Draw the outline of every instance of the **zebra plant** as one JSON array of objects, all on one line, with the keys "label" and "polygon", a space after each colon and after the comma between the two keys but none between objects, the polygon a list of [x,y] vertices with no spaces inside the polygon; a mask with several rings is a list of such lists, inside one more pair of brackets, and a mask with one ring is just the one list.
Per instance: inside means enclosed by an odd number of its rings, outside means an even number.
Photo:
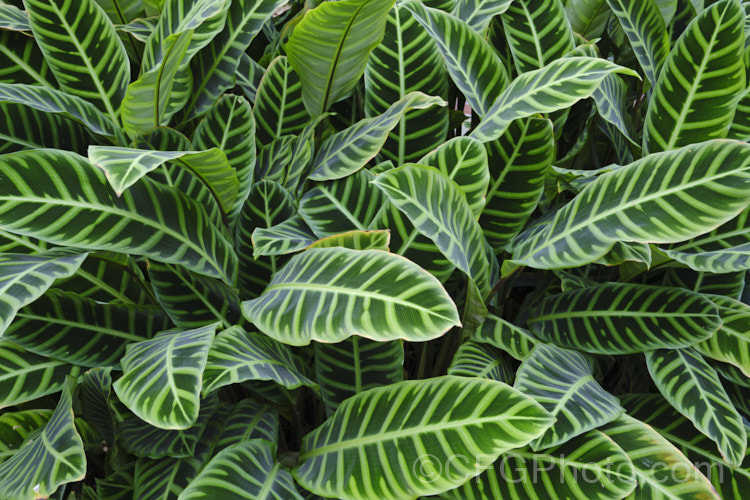
[{"label": "zebra plant", "polygon": [[500,499],[735,499],[750,487],[747,441],[750,413],[750,297],[744,290],[750,259],[750,1],[725,0],[0,0],[0,497],[11,500],[43,498],[128,499]]}]

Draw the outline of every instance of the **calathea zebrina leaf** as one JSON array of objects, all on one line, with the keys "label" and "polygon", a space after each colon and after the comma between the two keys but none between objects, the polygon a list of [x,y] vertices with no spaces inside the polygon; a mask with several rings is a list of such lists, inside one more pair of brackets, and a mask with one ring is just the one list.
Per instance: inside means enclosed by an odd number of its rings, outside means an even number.
[{"label": "calathea zebrina leaf", "polygon": [[603,283],[547,297],[530,313],[529,328],[537,337],[564,347],[591,353],[612,354],[626,354],[661,349],[687,347],[708,339],[722,324],[716,306],[701,294],[677,288],[617,283]]},{"label": "calathea zebrina leaf", "polygon": [[[295,256],[276,274],[260,297],[243,303],[244,316],[266,334],[281,342],[293,345],[306,345],[312,340],[327,342],[338,342],[352,335],[358,335],[381,341],[403,338],[415,341],[439,337],[451,327],[459,324],[458,312],[454,303],[438,281],[428,273],[403,257],[376,250],[357,250],[336,247],[311,249]],[[408,314],[411,320],[408,324],[398,320]],[[343,310],[352,310],[358,313],[342,315]]]},{"label": "calathea zebrina leaf", "polygon": [[[6,180],[0,184],[0,223],[6,231],[35,237],[52,243],[82,248],[86,250],[108,250],[153,257],[162,261],[182,264],[195,271],[231,282],[236,272],[236,258],[226,233],[211,223],[202,207],[177,190],[146,179],[133,186],[120,197],[116,196],[104,176],[84,158],[74,153],[57,150],[35,150],[18,152],[0,156],[0,167]],[[194,221],[189,225],[183,224],[186,218]]]},{"label": "calathea zebrina leaf", "polygon": [[[516,263],[550,269],[582,265],[593,261],[606,254],[616,241],[648,243],[667,243],[683,241],[704,233],[739,214],[750,201],[750,191],[743,188],[750,185],[750,145],[732,141],[716,140],[648,156],[627,166],[602,175],[590,184],[572,201],[556,212],[552,218],[544,223],[531,227],[516,237],[508,247]],[[655,176],[663,180],[658,184],[651,181]]]},{"label": "calathea zebrina leaf", "polygon": [[[299,464],[293,471],[295,479],[305,488],[318,494],[354,500],[377,498],[399,500],[439,493],[460,485],[490,466],[502,452],[521,446],[542,433],[552,422],[552,417],[534,401],[503,383],[481,379],[446,376],[422,380],[407,381],[365,391],[343,402],[332,416],[320,427],[306,436],[303,441]],[[449,473],[435,477],[419,467],[425,461],[445,462],[452,452],[441,444],[449,439],[473,460],[457,460]],[[389,446],[398,446],[403,458],[393,461],[377,449]],[[344,456],[353,473],[341,479],[337,471]],[[459,412],[445,411],[457,403],[463,410]]]}]

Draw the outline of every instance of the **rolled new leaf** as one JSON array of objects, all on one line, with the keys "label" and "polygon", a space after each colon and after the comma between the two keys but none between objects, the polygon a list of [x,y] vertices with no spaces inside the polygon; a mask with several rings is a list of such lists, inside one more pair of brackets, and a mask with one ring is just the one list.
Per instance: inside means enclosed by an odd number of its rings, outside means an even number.
[{"label": "rolled new leaf", "polygon": [[522,446],[541,434],[553,422],[553,418],[532,399],[500,382],[452,376],[446,376],[424,380],[407,381],[366,391],[344,401],[333,415],[320,427],[304,437],[298,465],[293,471],[296,481],[308,490],[320,495],[348,500],[411,500],[424,495],[437,494],[460,485],[489,467],[502,452]]},{"label": "rolled new leaf", "polygon": [[242,303],[245,317],[264,333],[283,343],[294,345],[307,345],[313,340],[323,342],[338,342],[353,335],[358,335],[380,341],[403,339],[414,341],[425,341],[439,337],[452,327],[460,324],[456,306],[438,280],[412,262],[402,257],[377,250],[357,250],[335,247],[331,248],[313,248],[295,256],[276,274],[260,297]]}]

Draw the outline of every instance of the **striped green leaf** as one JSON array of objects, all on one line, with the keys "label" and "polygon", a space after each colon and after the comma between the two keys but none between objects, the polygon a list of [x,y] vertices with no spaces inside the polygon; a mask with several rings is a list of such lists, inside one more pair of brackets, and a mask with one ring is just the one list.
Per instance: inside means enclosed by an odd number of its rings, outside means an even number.
[{"label": "striped green leaf", "polygon": [[604,390],[594,378],[594,362],[592,358],[577,352],[550,345],[539,343],[521,365],[516,374],[514,388],[536,400],[548,411],[558,419],[543,435],[531,442],[531,446],[535,451],[559,445],[615,419],[624,412],[616,397]]},{"label": "striped green leaf", "polygon": [[207,112],[224,91],[234,86],[235,77],[239,64],[240,55],[247,49],[253,39],[278,7],[282,6],[286,0],[231,0],[226,16],[226,23],[206,47],[199,51],[191,61],[191,69],[193,76],[193,85],[192,94],[186,106],[184,114],[188,119]]},{"label": "striped green leaf", "polygon": [[224,449],[211,460],[200,473],[179,496],[179,500],[210,498],[219,498],[228,500],[252,498],[260,500],[300,500],[304,499],[297,491],[291,473],[274,460],[275,446],[264,440],[256,439],[238,443]]},{"label": "striped green leaf", "polygon": [[125,451],[137,457],[148,457],[154,459],[170,456],[175,457],[191,457],[209,420],[217,416],[217,398],[208,398],[203,401],[195,424],[185,430],[165,430],[150,425],[137,417],[126,409],[117,416],[118,439]]},{"label": "striped green leaf", "polygon": [[267,144],[286,135],[299,135],[310,118],[302,100],[302,85],[299,77],[292,67],[286,56],[277,56],[268,66],[263,76],[257,91],[253,112],[257,126],[257,138],[260,144]]},{"label": "striped green leaf", "polygon": [[349,231],[335,235],[319,239],[312,244],[309,248],[319,248],[342,247],[358,250],[366,250],[371,249],[389,251],[390,231],[386,230],[374,230],[370,231]]},{"label": "striped green leaf", "polygon": [[398,124],[408,109],[424,109],[436,105],[443,106],[448,104],[440,98],[428,96],[419,92],[411,92],[393,104],[380,116],[360,120],[354,125],[331,136],[322,143],[313,163],[312,169],[309,179],[317,181],[334,180],[348,176],[365,166],[381,149],[385,143],[389,132]]},{"label": "striped green leaf", "polygon": [[28,14],[27,12],[11,4],[0,4],[0,29],[6,30],[23,31],[31,31]]},{"label": "striped green leaf", "polygon": [[277,442],[280,422],[278,410],[269,406],[260,404],[250,399],[244,399],[235,405],[230,411],[226,418],[221,434],[216,441],[213,452],[217,453],[231,445],[243,441],[254,439],[263,439],[272,443]]},{"label": "striped green leaf", "polygon": [[[373,117],[384,114],[390,106],[415,90],[431,96],[447,97],[448,75],[437,46],[425,29],[405,7],[397,5],[389,12],[383,40],[371,53],[365,71],[364,109],[367,117]],[[390,132],[379,157],[392,161],[397,165],[414,161],[443,143],[447,135],[449,120],[447,107],[432,107],[407,111],[396,127]]]},{"label": "striped green leaf", "polygon": [[540,305],[531,312],[528,322],[530,330],[541,339],[565,347],[591,353],[608,354],[626,354],[661,349],[686,347],[708,339],[720,327],[721,321],[716,306],[701,294],[677,288],[617,283],[604,283],[599,285],[569,291],[544,299]]},{"label": "striped green leaf", "polygon": [[76,430],[72,406],[71,384],[66,384],[55,410],[37,438],[29,442],[10,458],[0,464],[0,489],[7,500],[33,500],[47,497],[56,491],[61,485],[82,479],[86,473],[87,462],[81,438]]},{"label": "striped green leaf", "polygon": [[496,252],[503,248],[520,232],[535,209],[543,193],[545,176],[554,158],[554,134],[552,121],[535,118],[529,118],[511,123],[509,129],[500,139],[487,144],[488,156],[490,168],[490,181],[486,196],[486,200],[479,222],[486,238]]},{"label": "striped green leaf", "polygon": [[745,91],[745,72],[742,57],[744,46],[744,13],[736,0],[720,0],[702,12],[688,27],[675,44],[666,61],[650,101],[644,125],[643,140],[644,151],[653,152],[669,150],[710,139],[726,137],[733,118],[733,111],[738,98]]},{"label": "striped green leaf", "polygon": [[[649,155],[638,161],[600,176],[583,189],[575,199],[556,212],[550,221],[530,228],[515,238],[508,247],[516,263],[541,268],[559,268],[583,265],[599,258],[607,253],[616,241],[647,243],[667,243],[683,241],[711,230],[735,216],[750,203],[750,196],[742,186],[750,184],[750,146],[733,141],[709,141],[672,151]],[[663,179],[660,183],[652,183],[653,178]]]},{"label": "striped green leaf", "polygon": [[21,150],[47,148],[62,149],[76,152],[80,154],[85,154],[87,144],[90,140],[90,136],[84,127],[74,121],[52,113],[42,112],[30,107],[11,102],[0,102],[0,154],[10,153]]},{"label": "striped green leaf", "polygon": [[512,384],[515,377],[515,373],[513,367],[503,355],[503,351],[491,345],[470,340],[462,344],[457,350],[447,371],[448,375],[483,378],[508,384]]},{"label": "striped green leaf", "polygon": [[715,295],[710,295],[709,297],[717,306],[723,324],[709,339],[694,346],[694,348],[704,356],[733,365],[740,369],[745,376],[750,377],[750,306],[732,298]]},{"label": "striped green leaf", "polygon": [[496,98],[508,85],[509,77],[503,64],[492,47],[476,32],[465,23],[445,12],[427,7],[415,1],[404,4],[435,41],[445,61],[448,71],[456,85],[465,97],[473,110],[481,116],[486,116]]},{"label": "striped green leaf", "polygon": [[194,31],[185,31],[180,33],[171,35],[163,41],[165,49],[161,58],[157,59],[153,68],[141,74],[140,78],[129,85],[122,103],[122,119],[124,131],[132,138],[139,134],[145,133],[152,128],[167,125],[172,117],[184,103],[186,96],[177,90],[173,91],[175,87],[187,87],[190,82],[184,82],[184,74],[179,74],[181,64],[186,60],[188,51]]},{"label": "striped green leaf", "polygon": [[301,386],[316,387],[318,386],[304,374],[304,369],[286,346],[255,332],[249,332],[238,326],[233,326],[218,334],[212,343],[203,375],[202,391],[205,396],[221,387],[250,380],[271,380],[291,390]]},{"label": "striped green leaf", "polygon": [[34,37],[59,85],[61,90],[70,95],[79,97],[91,103],[113,123],[119,123],[120,106],[130,79],[130,66],[124,46],[116,34],[112,23],[101,8],[92,0],[23,0],[29,15],[29,20]]},{"label": "striped green leaf", "polygon": [[[439,337],[451,327],[459,324],[458,313],[453,302],[437,280],[417,266],[404,258],[376,250],[352,250],[338,247],[311,249],[293,257],[273,278],[261,297],[243,303],[243,312],[262,332],[284,343],[295,345],[306,345],[312,340],[327,342],[338,342],[354,334],[381,341],[403,338],[412,341],[423,341]],[[341,311],[357,311],[357,314],[345,314]],[[408,316],[410,321],[401,321]]]},{"label": "striped green leaf", "polygon": [[227,327],[238,323],[242,318],[238,294],[233,288],[218,280],[193,273],[181,266],[149,261],[148,269],[149,281],[153,288],[154,293],[160,305],[176,326],[185,329],[195,328],[220,321]]},{"label": "striped green leaf", "polygon": [[165,163],[171,161],[199,177],[210,190],[225,213],[233,208],[237,196],[239,183],[235,172],[228,162],[226,155],[218,147],[203,151],[159,151],[103,146],[89,146],[88,157],[90,162],[104,171],[108,181],[118,196],[148,173],[157,169]]},{"label": "striped green leaf", "polygon": [[[746,142],[750,142],[750,111],[750,85],[748,87],[737,103],[733,120],[728,133],[727,137],[731,139],[740,140]],[[746,56],[746,66],[750,67],[750,56]],[[746,48],[746,54],[750,54],[750,48]]]},{"label": "striped green leaf", "polygon": [[80,369],[72,365],[29,352],[17,345],[7,340],[0,340],[0,409],[34,400],[43,396],[59,392],[64,387],[66,375],[76,376]]},{"label": "striped green leaf", "polygon": [[559,446],[536,452],[524,447],[503,454],[490,469],[456,489],[444,494],[444,498],[455,500],[483,500],[489,498],[503,498],[566,500],[571,498],[606,500],[625,497],[635,487],[636,479],[631,461],[624,451],[601,432],[594,430]]},{"label": "striped green leaf", "polygon": [[48,422],[53,412],[52,410],[22,410],[24,411],[6,412],[0,415],[0,462],[4,461],[15,454],[22,446],[28,436],[34,433]]},{"label": "striped green leaf", "polygon": [[369,54],[383,39],[387,15],[396,0],[343,0],[334,4],[325,2],[308,11],[295,27],[285,47],[289,62],[301,78],[303,103],[311,117],[316,117],[327,111],[330,105],[347,96],[352,90],[364,72]]},{"label": "striped green leaf", "polygon": [[223,428],[224,418],[209,419],[200,437],[193,456],[180,458],[166,457],[156,460],[145,458],[139,458],[135,463],[133,479],[133,488],[126,498],[136,498],[140,500],[165,500],[176,497],[195,478],[210,459],[212,454],[215,441],[220,438]]},{"label": "striped green leaf", "polygon": [[[229,222],[235,224],[242,206],[250,191],[253,183],[256,158],[255,137],[255,121],[250,103],[240,96],[230,95],[224,95],[215,105],[197,127],[192,141],[195,148],[201,150],[207,150],[213,148],[219,148],[226,156],[229,165],[235,172],[239,184],[237,194],[229,211]],[[227,171],[228,179],[232,182],[233,175]]]},{"label": "striped green leaf", "polygon": [[679,413],[658,394],[636,394],[622,397],[622,401],[631,416],[640,420],[655,429],[664,437],[671,441],[704,476],[711,482],[719,497],[724,499],[736,497],[737,493],[744,491],[750,486],[750,461],[746,455],[741,468],[729,467],[722,459],[717,451],[715,443],[701,433],[696,432],[693,423]]},{"label": "striped green leaf", "polygon": [[689,269],[677,267],[673,267],[666,270],[663,283],[667,286],[676,286],[703,293],[721,295],[739,299],[742,295],[745,284],[745,271],[723,274],[715,274],[703,272],[696,272]]},{"label": "striped green leaf", "polygon": [[238,71],[236,75],[236,83],[246,99],[252,102],[256,102],[256,95],[263,76],[266,70],[265,68],[251,58],[247,53],[240,54]]},{"label": "striped green leaf", "polygon": [[649,82],[655,87],[662,68],[666,61],[670,51],[669,38],[664,20],[656,2],[652,0],[607,0],[611,10],[617,18],[630,43],[634,53]]},{"label": "striped green leaf", "polygon": [[102,113],[92,104],[83,99],[57,90],[36,85],[14,84],[0,83],[0,102],[14,103],[29,107],[42,112],[55,114],[81,124],[94,133],[106,137],[114,138],[121,136],[114,123],[107,116]]},{"label": "striped green leaf", "polygon": [[605,425],[601,430],[621,448],[631,460],[638,484],[633,493],[635,498],[646,498],[656,500],[680,500],[695,499],[716,500],[720,499],[710,482],[701,473],[694,463],[689,460],[671,443],[651,427],[628,415],[621,415],[618,419]]},{"label": "striped green leaf", "polygon": [[146,15],[143,9],[142,0],[95,0],[97,4],[101,7],[113,23],[118,23],[122,24],[130,22],[137,18],[142,18]]},{"label": "striped green leaf", "polygon": [[489,26],[490,22],[494,16],[504,13],[509,7],[514,0],[457,0],[454,8],[451,13],[456,17],[466,22],[469,26],[480,34],[484,34]]},{"label": "striped green leaf", "polygon": [[403,343],[399,341],[379,342],[354,336],[341,342],[331,344],[315,343],[315,366],[316,378],[320,385],[321,396],[326,406],[326,411],[329,416],[335,411],[341,402],[363,391],[403,381],[404,377],[404,350]]},{"label": "striped green leaf", "polygon": [[472,339],[478,342],[489,344],[503,350],[515,358],[521,360],[525,359],[535,346],[537,342],[536,337],[528,331],[492,314],[488,314],[480,329],[472,335]]},{"label": "striped green leaf", "polygon": [[113,368],[97,367],[84,372],[79,380],[79,394],[81,409],[79,413],[99,434],[105,443],[115,443],[115,421],[109,405],[112,397],[111,385],[112,381],[111,373]]},{"label": "striped green leaf", "polygon": [[96,478],[97,492],[101,500],[129,500],[133,498],[134,490],[134,473],[136,462],[131,462],[106,476],[106,478]]},{"label": "striped green leaf", "polygon": [[548,113],[568,108],[580,100],[591,96],[602,81],[610,74],[617,73],[638,76],[633,71],[605,60],[588,57],[567,57],[552,61],[543,68],[526,72],[514,80],[498,97],[484,115],[483,119],[470,135],[484,142],[488,142],[500,138],[514,120],[531,116],[540,113]]},{"label": "striped green leaf", "polygon": [[564,55],[575,48],[573,33],[561,0],[513,0],[506,12],[500,17],[503,24],[503,29],[514,59],[516,70],[520,73],[539,69]]},{"label": "striped green leaf", "polygon": [[145,178],[118,198],[109,186],[104,175],[84,158],[72,153],[53,150],[36,150],[19,152],[0,156],[0,167],[5,180],[0,186],[0,223],[6,231],[35,237],[52,243],[73,246],[89,250],[107,250],[151,257],[170,263],[179,263],[197,272],[231,281],[236,269],[236,257],[225,233],[212,226],[202,208],[192,200],[176,190],[162,186]]},{"label": "striped green leaf", "polygon": [[33,38],[24,34],[8,31],[0,31],[0,83],[17,84],[37,84],[52,88],[57,87],[54,77],[51,73],[42,53]]},{"label": "striped green leaf", "polygon": [[213,39],[224,27],[230,0],[166,0],[157,24],[147,40],[142,66],[142,74],[154,69],[170,50],[168,40],[172,37],[184,34],[191,33],[189,46],[186,50],[183,64],[187,64],[197,52],[210,43]]},{"label": "striped green leaf", "polygon": [[271,256],[282,255],[297,252],[309,246],[316,240],[316,236],[298,213],[286,220],[269,228],[258,227],[254,230],[252,235],[253,253],[253,258],[257,260],[259,256]]},{"label": "striped green leaf", "polygon": [[147,423],[163,429],[187,429],[195,423],[199,413],[201,380],[207,357],[217,324],[186,331],[172,330],[163,332],[150,340],[130,344],[121,362],[123,375],[112,385],[118,397],[130,410]]},{"label": "striped green leaf", "polygon": [[698,352],[692,349],[660,349],[645,353],[649,371],[654,382],[667,401],[681,413],[691,420],[698,430],[716,442],[722,457],[730,466],[739,467],[742,463],[746,454],[747,436],[741,417],[731,402],[719,379],[718,375],[705,361]]},{"label": "striped green leaf", "polygon": [[[366,391],[343,402],[334,415],[321,426],[304,438],[298,466],[293,471],[295,479],[306,489],[320,495],[345,499],[414,499],[419,496],[439,493],[459,485],[491,466],[501,453],[523,445],[541,434],[552,422],[551,416],[532,400],[502,383],[489,380],[447,376],[424,380],[408,381]],[[461,450],[471,459],[455,460],[438,476],[434,474],[437,464],[445,465],[457,448]],[[401,454],[400,460],[392,460],[380,450],[397,444]],[[463,409],[459,412],[445,411],[457,405]],[[449,450],[442,444],[448,440],[452,443]]]},{"label": "striped green leaf", "polygon": [[55,249],[40,254],[30,255],[6,253],[0,255],[0,336],[5,331],[19,309],[29,304],[38,298],[52,285],[55,280],[71,276],[76,272],[88,254],[69,249]]},{"label": "striped green leaf", "polygon": [[236,243],[237,253],[239,257],[239,275],[238,284],[243,298],[253,298],[258,296],[267,285],[272,273],[277,270],[277,257],[253,259],[252,232],[259,227],[269,227],[278,224],[296,214],[295,201],[291,194],[278,183],[267,180],[262,180],[253,186],[240,214],[237,225]]},{"label": "striped green leaf", "polygon": [[130,304],[104,304],[94,300],[82,298],[76,294],[52,289],[35,301],[18,312],[15,319],[2,337],[16,343],[33,352],[82,366],[116,366],[129,343],[144,340],[169,326],[168,319],[160,308],[151,306],[138,306]]},{"label": "striped green leaf", "polygon": [[456,183],[434,168],[411,164],[379,174],[373,183],[383,191],[392,203],[405,214],[418,230],[433,241],[448,260],[474,280],[483,296],[490,291],[493,272],[494,255],[488,245],[463,193]]},{"label": "striped green leaf", "polygon": [[417,161],[418,164],[435,168],[439,170],[446,176],[456,182],[466,196],[466,200],[475,216],[481,213],[485,203],[485,195],[489,186],[490,178],[487,151],[480,142],[468,137],[461,136],[452,139],[442,144],[434,150]]},{"label": "striped green leaf", "polygon": [[670,26],[671,23],[675,16],[678,5],[680,2],[677,0],[654,0],[656,4],[659,9],[663,19],[666,26]]},{"label": "striped green leaf", "polygon": [[661,249],[667,256],[689,266],[692,270],[716,273],[723,273],[750,270],[750,256],[748,252],[750,245],[750,225],[748,219],[750,207],[741,212],[739,216],[711,231],[686,242],[672,245]]},{"label": "striped green leaf", "polygon": [[579,34],[589,40],[599,37],[605,32],[611,13],[606,0],[568,0],[565,4],[566,15],[573,31]]},{"label": "striped green leaf", "polygon": [[366,230],[373,229],[376,223],[376,219],[386,201],[382,192],[371,183],[376,177],[368,170],[361,170],[343,179],[317,184],[303,195],[299,205],[299,214],[318,237],[321,238],[352,230]]},{"label": "striped green leaf", "polygon": [[592,96],[595,101],[598,113],[601,118],[616,128],[628,142],[631,147],[637,152],[640,151],[640,144],[632,138],[635,137],[632,119],[626,108],[627,92],[627,86],[623,80],[616,75],[612,74],[605,78],[599,87],[594,92]]}]

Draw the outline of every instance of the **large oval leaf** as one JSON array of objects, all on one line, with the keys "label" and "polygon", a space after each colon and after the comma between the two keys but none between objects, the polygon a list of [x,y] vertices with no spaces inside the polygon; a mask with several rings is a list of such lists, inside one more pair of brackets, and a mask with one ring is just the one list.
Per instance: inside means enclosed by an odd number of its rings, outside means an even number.
[{"label": "large oval leaf", "polygon": [[716,360],[732,364],[740,369],[746,376],[750,378],[750,306],[732,298],[715,295],[707,295],[716,304],[723,324],[709,339],[693,346],[703,355]]},{"label": "large oval leaf", "polygon": [[197,421],[200,405],[201,376],[207,361],[207,357],[217,324],[186,331],[165,331],[151,340],[130,344],[122,361],[123,376],[114,383],[113,387],[120,400],[140,418],[150,424],[163,429],[186,429]]},{"label": "large oval leaf", "polygon": [[[542,433],[552,422],[552,417],[534,401],[500,382],[481,379],[447,376],[423,380],[408,381],[366,391],[343,402],[334,415],[321,426],[304,438],[298,466],[293,471],[296,480],[305,488],[320,495],[345,499],[383,499],[404,500],[441,492],[461,484],[490,466],[502,452],[525,444]],[[398,458],[391,457],[384,451],[398,447]],[[466,455],[466,460],[456,459],[456,449]],[[439,467],[442,472],[438,478],[435,469]]]},{"label": "large oval leaf", "polygon": [[[682,241],[709,231],[740,213],[750,201],[750,145],[732,141],[718,140],[689,146],[673,151],[650,155],[629,165],[604,174],[591,183],[572,201],[556,212],[548,222],[531,227],[513,240],[508,249],[513,255],[514,262],[539,268],[549,269],[580,266],[604,256],[616,241],[647,243],[668,243]],[[657,177],[661,182],[652,182]]]},{"label": "large oval leaf", "polygon": [[719,328],[721,321],[716,306],[701,294],[677,288],[617,283],[606,283],[574,290],[549,297],[530,313],[529,329],[542,339],[566,347],[592,353],[611,354],[627,354],[662,348],[676,348],[689,346],[707,339]]},{"label": "large oval leaf", "polygon": [[118,198],[108,185],[105,176],[78,154],[56,150],[33,150],[0,156],[0,166],[4,179],[0,186],[0,223],[6,231],[35,237],[51,243],[95,250],[106,250],[148,256],[166,262],[182,264],[197,272],[231,281],[236,269],[236,256],[227,235],[210,223],[204,210],[192,200],[178,191],[144,179]]},{"label": "large oval leaf", "polygon": [[295,345],[306,345],[312,340],[324,342],[338,342],[354,334],[381,341],[403,338],[413,341],[429,340],[440,336],[452,326],[459,324],[458,312],[450,297],[436,279],[405,258],[376,250],[353,250],[338,247],[311,249],[293,257],[274,277],[264,293],[259,298],[242,303],[244,315],[264,333],[284,343]]}]

